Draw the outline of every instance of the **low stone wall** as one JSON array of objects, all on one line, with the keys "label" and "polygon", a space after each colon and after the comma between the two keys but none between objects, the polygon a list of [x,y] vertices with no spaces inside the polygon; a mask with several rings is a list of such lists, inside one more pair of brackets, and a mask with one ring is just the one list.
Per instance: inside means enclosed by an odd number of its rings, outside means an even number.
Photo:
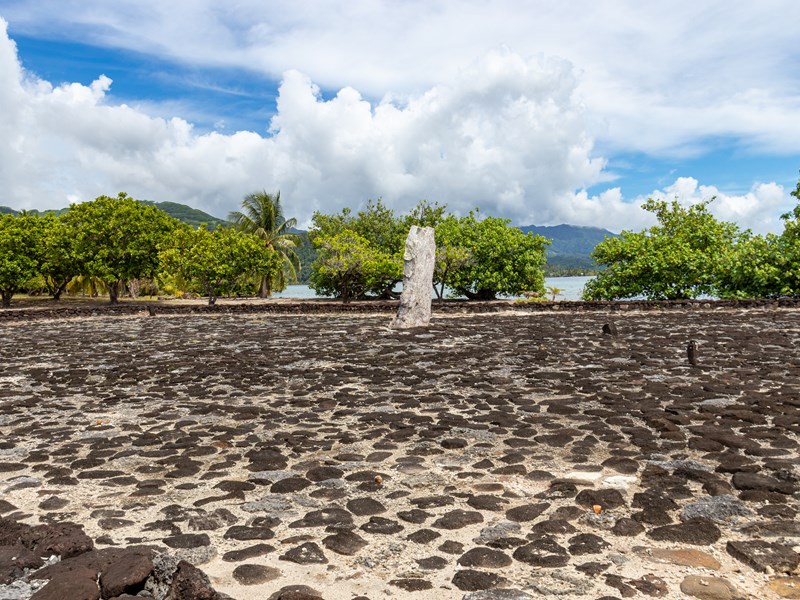
[{"label": "low stone wall", "polygon": [[[0,322],[20,320],[82,318],[101,316],[125,316],[147,314],[150,307],[159,315],[218,314],[288,314],[307,315],[330,314],[389,314],[397,312],[399,301],[356,301],[346,304],[333,300],[313,300],[252,302],[245,300],[236,302],[224,301],[212,306],[176,301],[148,303],[123,302],[115,305],[97,304],[82,306],[69,305],[59,306],[53,304],[40,308],[29,307],[0,309]],[[479,301],[454,300],[433,304],[433,312],[440,314],[480,314],[513,311],[526,312],[645,311],[744,309],[757,309],[800,308],[800,298],[777,299],[648,301],[642,300],[618,301],[586,301],[524,302],[501,300],[485,302]]]}]

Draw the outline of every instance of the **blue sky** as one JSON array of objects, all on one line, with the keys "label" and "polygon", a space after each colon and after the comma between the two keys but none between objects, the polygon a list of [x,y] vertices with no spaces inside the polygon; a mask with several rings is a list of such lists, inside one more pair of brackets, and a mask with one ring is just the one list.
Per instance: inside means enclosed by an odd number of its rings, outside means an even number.
[{"label": "blue sky", "polygon": [[190,3],[0,0],[0,79],[0,106],[10,107],[0,148],[0,203],[20,208],[49,208],[123,190],[136,197],[189,203],[221,217],[235,208],[242,196],[256,189],[280,189],[289,211],[306,224],[314,210],[329,212],[380,197],[401,212],[423,198],[444,202],[458,213],[479,205],[484,212],[509,217],[516,223],[597,225],[614,230],[643,227],[652,221],[638,206],[648,196],[678,197],[690,203],[715,194],[717,215],[758,231],[777,230],[800,173],[800,51],[793,24],[800,21],[799,2],[664,2],[656,6],[633,2],[432,2],[357,1]]},{"label": "blue sky", "polygon": [[103,73],[114,81],[111,91],[107,96],[109,102],[123,102],[162,107],[165,116],[172,116],[167,108],[179,111],[202,131],[248,129],[266,133],[268,120],[275,114],[278,81],[251,70],[232,68],[205,68],[169,60],[164,57],[111,47],[91,45],[72,40],[54,37],[13,36],[13,27],[8,27],[15,42],[24,67],[44,79],[56,84],[76,82],[88,85]]}]

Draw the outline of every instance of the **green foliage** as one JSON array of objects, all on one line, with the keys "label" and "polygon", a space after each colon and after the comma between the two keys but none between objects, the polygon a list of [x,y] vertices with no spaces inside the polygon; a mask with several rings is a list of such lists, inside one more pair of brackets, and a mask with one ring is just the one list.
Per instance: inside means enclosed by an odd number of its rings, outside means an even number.
[{"label": "green foliage", "polygon": [[[756,298],[790,296],[800,296],[800,203],[792,211],[783,215],[784,229],[780,235],[770,234],[763,236],[744,235],[738,244],[727,253],[723,269],[717,285],[717,295],[722,298]],[[790,194],[800,199],[800,182],[798,188]]]},{"label": "green foliage", "polygon": [[23,289],[25,285],[39,273],[43,254],[43,222],[38,216],[26,214],[17,216],[2,214],[0,218],[0,296],[3,308],[10,306],[12,296],[17,292]]},{"label": "green foliage", "polygon": [[72,206],[63,219],[75,237],[75,257],[83,266],[83,275],[97,278],[107,286],[111,302],[115,302],[126,281],[133,279],[154,278],[158,271],[158,245],[179,225],[176,221],[157,208],[146,205],[122,193],[115,198],[101,196],[92,201]]},{"label": "green foliage", "polygon": [[379,200],[354,216],[348,208],[335,215],[315,214],[310,238],[320,252],[312,268],[311,287],[321,294],[339,297],[357,298],[369,295],[390,296],[395,285],[402,280],[403,269],[402,256],[407,235],[411,225],[435,227],[437,254],[434,275],[434,290],[441,300],[446,286],[472,299],[493,299],[499,294],[517,294],[525,290],[543,290],[544,239],[510,226],[508,220],[493,218],[478,219],[475,212],[461,219],[446,213],[446,207],[423,201],[408,214],[399,218]]},{"label": "green foliage", "polygon": [[341,298],[345,302],[364,297],[369,293],[379,293],[385,289],[388,281],[394,281],[401,276],[401,269],[395,260],[374,247],[371,242],[354,231],[346,230],[331,236],[323,236],[315,238],[318,245],[318,257],[311,277],[310,286],[321,295]]},{"label": "green foliage", "polygon": [[236,211],[230,213],[229,218],[238,230],[254,235],[261,240],[264,246],[274,251],[280,259],[282,268],[260,274],[259,297],[270,297],[272,292],[284,290],[288,282],[296,281],[300,263],[296,248],[301,245],[300,239],[290,231],[296,226],[296,218],[285,219],[280,198],[280,191],[273,195],[263,191],[247,195],[242,202],[242,212]]},{"label": "green foliage", "polygon": [[204,228],[192,229],[185,225],[174,232],[169,240],[164,242],[159,256],[163,273],[172,275],[175,280],[183,281],[190,289],[209,297],[209,304],[213,304],[218,295],[236,293],[246,289],[248,280],[254,274],[265,274],[268,278],[281,268],[280,256],[271,248],[266,246],[257,236],[229,228],[218,228],[211,232]]},{"label": "green foliage", "polygon": [[479,220],[476,212],[471,212],[468,216],[458,219],[451,217],[443,220],[437,230],[437,246],[442,249],[440,255],[444,257],[453,248],[459,249],[457,264],[451,266],[445,278],[445,268],[439,271],[439,284],[446,284],[457,293],[470,299],[491,300],[500,295],[518,295],[525,291],[544,291],[544,280],[545,248],[548,242],[543,237],[522,231],[510,225],[510,220],[493,217],[489,217]]},{"label": "green foliage", "polygon": [[776,235],[756,236],[745,234],[735,246],[728,249],[715,287],[717,297],[728,299],[739,299],[780,295],[783,277],[784,261],[778,252],[779,239]]},{"label": "green foliage", "polygon": [[651,300],[693,298],[701,295],[714,293],[726,259],[740,238],[738,228],[732,223],[717,221],[708,211],[708,205],[713,199],[685,208],[677,200],[670,202],[650,199],[643,205],[644,209],[655,214],[660,224],[638,233],[624,231],[619,238],[608,238],[599,244],[592,253],[594,260],[607,268],[585,286],[583,297],[589,300],[627,298],[641,296]]},{"label": "green foliage", "polygon": [[78,252],[76,232],[68,226],[64,217],[56,217],[52,214],[48,214],[42,217],[43,229],[43,257],[40,272],[47,290],[54,300],[58,300],[71,280],[83,272],[83,264]]},{"label": "green foliage", "polygon": [[562,294],[564,290],[560,288],[551,286],[547,286],[546,288],[547,294],[548,292],[551,296],[551,302],[555,302],[557,297]]},{"label": "green foliage", "polygon": [[379,201],[367,203],[366,208],[354,216],[347,207],[338,214],[326,215],[316,212],[313,217],[313,225],[308,237],[317,250],[317,257],[312,266],[310,286],[320,295],[342,298],[345,302],[370,295],[383,296],[391,295],[394,287],[403,277],[402,253],[407,232],[403,221],[395,218],[393,211]]}]

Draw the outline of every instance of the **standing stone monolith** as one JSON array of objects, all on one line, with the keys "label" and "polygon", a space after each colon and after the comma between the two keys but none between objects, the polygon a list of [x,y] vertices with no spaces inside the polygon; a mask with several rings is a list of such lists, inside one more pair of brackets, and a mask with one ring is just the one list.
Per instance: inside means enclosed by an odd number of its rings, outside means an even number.
[{"label": "standing stone monolith", "polygon": [[391,328],[407,328],[427,326],[430,322],[431,312],[433,276],[436,250],[435,246],[434,231],[433,227],[424,227],[412,226],[406,239],[404,255],[404,269],[403,290],[401,296],[399,309],[397,315],[391,324]]}]

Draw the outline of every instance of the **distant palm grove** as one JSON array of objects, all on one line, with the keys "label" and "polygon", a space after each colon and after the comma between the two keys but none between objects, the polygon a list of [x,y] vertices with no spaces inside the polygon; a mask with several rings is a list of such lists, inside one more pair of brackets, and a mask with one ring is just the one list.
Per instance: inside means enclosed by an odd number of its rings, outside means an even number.
[{"label": "distant palm grove", "polygon": [[[10,306],[14,294],[48,294],[56,301],[64,294],[107,295],[112,304],[123,296],[205,296],[212,305],[219,296],[269,296],[307,273],[310,286],[320,295],[344,300],[398,297],[397,286],[402,280],[404,239],[412,225],[434,227],[437,249],[433,288],[440,301],[448,294],[487,301],[502,295],[524,295],[533,300],[543,300],[546,238],[512,227],[509,220],[481,215],[477,209],[462,218],[448,213],[446,207],[422,201],[410,213],[398,215],[378,199],[355,214],[347,208],[336,214],[315,213],[308,236],[313,252],[295,230],[296,219],[286,217],[279,193],[249,193],[226,223],[181,222],[149,202],[138,201],[121,192],[117,197],[102,196],[55,213],[21,212],[17,214],[0,214],[0,293],[3,307]],[[641,232],[624,231],[597,244],[591,256],[602,271],[585,285],[584,300],[608,300],[629,298],[684,299],[705,296],[736,298],[800,296],[800,204],[782,217],[784,228],[782,234],[753,235],[731,223],[718,220],[707,210],[713,198],[686,208],[679,201],[650,200],[642,206],[657,217],[659,224]],[[800,181],[791,194],[800,202]]]}]

